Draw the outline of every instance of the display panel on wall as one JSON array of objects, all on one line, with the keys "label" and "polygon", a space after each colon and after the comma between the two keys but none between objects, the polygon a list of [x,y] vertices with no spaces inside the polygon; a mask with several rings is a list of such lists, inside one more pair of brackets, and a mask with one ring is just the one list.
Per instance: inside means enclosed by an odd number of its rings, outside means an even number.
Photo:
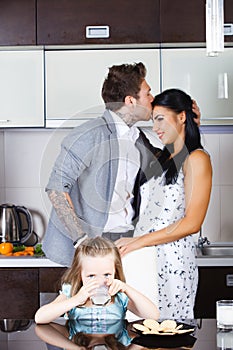
[{"label": "display panel on wall", "polygon": [[197,102],[201,110],[202,118],[202,125],[233,125],[233,66],[232,62],[233,58],[233,48],[225,48],[224,52],[215,57],[206,57],[206,49],[162,49],[161,53],[162,71],[162,89],[172,88],[173,87],[182,89],[191,95]]},{"label": "display panel on wall", "polygon": [[104,110],[104,104],[101,95],[101,88],[110,66],[125,63],[143,62],[147,69],[147,80],[151,87],[151,91],[154,95],[159,92],[160,82],[160,70],[159,49],[129,49],[99,50],[51,50],[45,52],[46,102],[46,127],[53,127],[63,124],[63,126],[73,126],[84,119],[96,117]]}]

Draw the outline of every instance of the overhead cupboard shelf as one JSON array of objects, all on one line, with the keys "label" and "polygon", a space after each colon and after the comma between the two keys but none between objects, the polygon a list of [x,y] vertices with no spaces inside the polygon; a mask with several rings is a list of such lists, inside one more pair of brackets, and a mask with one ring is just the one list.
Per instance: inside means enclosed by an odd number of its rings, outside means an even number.
[{"label": "overhead cupboard shelf", "polygon": [[159,77],[160,67],[159,49],[149,48],[131,48],[125,49],[120,48],[116,49],[97,49],[49,50],[45,51],[45,70],[46,112],[46,126],[59,125],[64,127],[69,126],[73,126],[86,120],[101,115],[104,109],[104,105],[101,95],[101,91],[104,80],[107,75],[109,66],[127,63],[143,62],[148,69],[147,80],[151,87],[153,95],[158,93],[160,81]]},{"label": "overhead cupboard shelf", "polygon": [[[104,105],[101,95],[102,86],[110,66],[125,63],[143,62],[147,69],[147,80],[151,87],[151,93],[154,95],[167,88],[179,88],[190,94],[197,102],[201,110],[202,117],[201,125],[233,125],[233,67],[232,63],[233,47],[225,47],[224,52],[217,57],[207,57],[205,47],[180,48],[170,47],[160,47],[156,45],[123,46],[107,47],[74,47],[52,48],[44,47],[0,48],[0,91],[1,95],[0,128],[44,127],[49,128],[70,128],[101,115],[104,109]],[[138,123],[139,126],[151,126],[152,122],[144,123]]]},{"label": "overhead cupboard shelf", "polygon": [[8,49],[4,50],[0,50],[0,94],[1,98],[0,119],[0,128],[23,127],[44,127],[44,54],[43,49]]},{"label": "overhead cupboard shelf", "polygon": [[[233,67],[232,62],[233,48],[227,46],[224,52],[217,57],[206,57],[206,48],[148,48],[86,49],[60,50],[45,50],[46,104],[46,127],[72,127],[78,125],[86,120],[100,115],[104,109],[101,93],[102,84],[107,74],[108,68],[114,64],[130,63],[142,61],[147,66],[147,80],[151,87],[151,91],[154,95],[167,88],[179,88],[190,94],[197,102],[201,110],[202,117],[201,125],[233,125]],[[142,126],[152,126],[151,122],[145,124],[138,123]]]},{"label": "overhead cupboard shelf", "polygon": [[197,102],[201,110],[202,118],[201,125],[233,125],[233,66],[232,62],[233,56],[233,48],[225,46],[225,50],[216,57],[206,57],[206,48],[173,48],[161,49],[161,86],[162,90],[174,87],[182,89],[191,95]]}]

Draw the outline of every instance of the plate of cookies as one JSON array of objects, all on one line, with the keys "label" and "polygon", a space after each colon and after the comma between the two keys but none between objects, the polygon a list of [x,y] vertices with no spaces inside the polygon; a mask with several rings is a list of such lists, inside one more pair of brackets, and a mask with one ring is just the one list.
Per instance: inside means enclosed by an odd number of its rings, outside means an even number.
[{"label": "plate of cookies", "polygon": [[189,325],[171,320],[169,319],[159,322],[153,319],[146,319],[139,323],[133,323],[132,327],[132,331],[133,331],[142,335],[166,336],[177,336],[194,333],[195,329],[196,328],[193,328]]}]

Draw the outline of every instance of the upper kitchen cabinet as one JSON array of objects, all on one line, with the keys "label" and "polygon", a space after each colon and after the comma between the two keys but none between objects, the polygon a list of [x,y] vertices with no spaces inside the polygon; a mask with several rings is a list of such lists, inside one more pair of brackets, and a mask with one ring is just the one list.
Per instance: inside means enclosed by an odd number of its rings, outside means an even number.
[{"label": "upper kitchen cabinet", "polygon": [[160,11],[161,15],[161,43],[170,43],[193,42],[205,42],[205,0],[177,0],[173,1],[169,0],[161,0],[161,7]]},{"label": "upper kitchen cabinet", "polygon": [[[231,0],[224,0],[224,23],[233,23],[233,1]],[[226,42],[233,43],[233,35],[225,35],[224,40]]]},{"label": "upper kitchen cabinet", "polygon": [[21,45],[36,45],[36,1],[28,0],[0,0],[0,46],[5,46],[12,45],[10,46]]},{"label": "upper kitchen cabinet", "polygon": [[[205,28],[205,6],[206,0],[173,0],[175,1],[167,0],[161,0],[160,4],[161,8],[160,7],[161,19],[160,17],[161,25],[161,42],[164,43],[201,43],[205,43],[206,39]],[[233,23],[233,0],[224,0],[224,23]],[[233,36],[225,36],[225,42],[233,42]]]},{"label": "upper kitchen cabinet", "polygon": [[[56,127],[60,125],[67,126],[73,126],[84,119],[96,117],[103,111],[104,107],[103,101],[101,95],[101,89],[109,67],[115,64],[143,62],[148,69],[147,80],[151,87],[153,94],[158,93],[160,84],[159,55],[159,49],[119,49],[115,50],[98,49],[94,50],[50,50],[45,52],[45,70],[46,84],[46,127]],[[63,125],[64,120],[67,121]]]},{"label": "upper kitchen cabinet", "polygon": [[197,102],[201,110],[202,118],[202,125],[208,125],[233,124],[233,66],[232,62],[233,56],[233,48],[225,48],[224,52],[220,53],[218,57],[207,57],[205,49],[197,48],[199,49],[162,49],[161,57],[162,65],[162,89],[173,88],[179,88],[190,94]]},{"label": "upper kitchen cabinet", "polygon": [[37,0],[37,36],[38,44],[49,45],[65,45],[88,44],[117,44],[140,43],[152,43],[159,42],[159,4],[160,0],[144,0],[143,3],[139,0],[130,1],[118,0],[101,0],[97,1],[89,0]]},{"label": "upper kitchen cabinet", "polygon": [[17,127],[39,127],[44,126],[44,57],[43,50],[36,49],[34,50],[18,50],[0,51],[0,94],[1,98],[0,119],[0,128]]}]

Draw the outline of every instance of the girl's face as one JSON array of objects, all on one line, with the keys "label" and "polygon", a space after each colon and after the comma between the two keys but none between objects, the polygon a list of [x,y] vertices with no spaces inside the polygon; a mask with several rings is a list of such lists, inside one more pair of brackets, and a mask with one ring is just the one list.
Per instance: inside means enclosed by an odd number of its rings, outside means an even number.
[{"label": "girl's face", "polygon": [[152,113],[152,119],[154,124],[153,129],[157,134],[159,138],[164,145],[169,144],[175,143],[178,139],[184,141],[184,135],[185,125],[184,123],[186,119],[184,111],[178,114],[168,108],[160,106],[155,106]]},{"label": "girl's face", "polygon": [[109,255],[92,257],[90,256],[86,256],[82,257],[82,267],[81,276],[83,284],[84,286],[91,279],[97,279],[100,285],[109,283],[110,285],[115,275],[115,265],[114,256],[111,254],[107,254]]}]

